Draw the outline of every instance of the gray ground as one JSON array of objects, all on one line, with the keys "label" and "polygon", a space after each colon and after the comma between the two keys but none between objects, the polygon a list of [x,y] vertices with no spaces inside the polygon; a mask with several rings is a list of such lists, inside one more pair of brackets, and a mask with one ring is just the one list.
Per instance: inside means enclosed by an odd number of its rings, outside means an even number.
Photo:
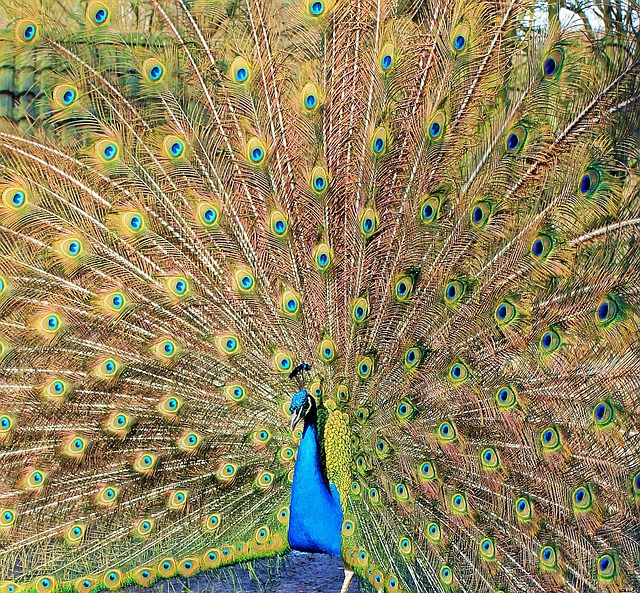
[{"label": "gray ground", "polygon": [[[254,571],[250,574],[247,568],[242,566],[236,567],[232,570],[223,569],[214,573],[201,573],[189,579],[178,578],[165,581],[160,581],[152,586],[151,591],[159,593],[339,593],[344,574],[341,560],[324,554],[307,554],[293,551],[281,559],[273,559],[258,563]],[[348,593],[358,593],[359,589],[354,579]],[[131,588],[129,593],[140,593],[143,589]]]}]

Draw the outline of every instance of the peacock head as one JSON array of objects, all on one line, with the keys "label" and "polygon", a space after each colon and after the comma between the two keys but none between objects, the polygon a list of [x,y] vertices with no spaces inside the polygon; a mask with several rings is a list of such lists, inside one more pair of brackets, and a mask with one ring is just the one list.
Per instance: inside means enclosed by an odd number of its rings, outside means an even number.
[{"label": "peacock head", "polygon": [[290,425],[292,432],[296,426],[308,413],[311,410],[315,403],[312,396],[305,390],[298,390],[293,396],[289,408],[291,415],[291,423]]}]

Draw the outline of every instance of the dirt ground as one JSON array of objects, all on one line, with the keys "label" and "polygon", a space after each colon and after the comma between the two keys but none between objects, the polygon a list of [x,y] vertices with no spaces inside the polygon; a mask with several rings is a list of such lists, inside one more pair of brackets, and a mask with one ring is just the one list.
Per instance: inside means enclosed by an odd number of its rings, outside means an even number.
[{"label": "dirt ground", "polygon": [[[189,579],[179,578],[159,582],[152,586],[151,591],[157,593],[339,593],[344,574],[341,560],[324,554],[306,554],[293,551],[281,559],[272,559],[258,563],[254,571],[250,573],[246,567],[240,566],[233,569],[223,569],[214,573],[203,573]],[[354,580],[348,593],[357,593],[361,590]],[[142,593],[143,589],[131,588],[129,593]]]}]

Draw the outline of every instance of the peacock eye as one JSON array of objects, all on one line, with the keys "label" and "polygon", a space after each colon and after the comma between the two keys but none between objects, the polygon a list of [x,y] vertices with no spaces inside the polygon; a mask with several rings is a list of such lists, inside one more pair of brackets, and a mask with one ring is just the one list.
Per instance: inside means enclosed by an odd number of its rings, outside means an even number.
[{"label": "peacock eye", "polygon": [[385,153],[387,148],[388,136],[386,128],[382,127],[378,127],[375,131],[371,141],[371,146],[373,150],[374,156],[381,156]]},{"label": "peacock eye", "polygon": [[320,0],[312,0],[309,4],[309,13],[314,17],[318,17],[322,15],[325,11],[325,7],[324,3]]},{"label": "peacock eye", "polygon": [[496,320],[500,326],[507,326],[510,322],[514,320],[517,315],[517,310],[515,306],[508,301],[502,301],[496,308],[494,316]]},{"label": "peacock eye", "polygon": [[430,139],[435,141],[440,140],[443,136],[444,131],[445,127],[445,115],[443,111],[437,111],[433,116],[429,124],[428,129],[428,134]]},{"label": "peacock eye", "polygon": [[556,351],[560,347],[562,342],[560,335],[554,329],[550,329],[544,333],[540,339],[540,346],[542,350],[545,354],[550,354]]},{"label": "peacock eye", "polygon": [[551,79],[556,77],[561,70],[564,60],[564,54],[561,50],[557,49],[549,53],[544,60],[543,65],[543,71],[544,75],[547,79]]},{"label": "peacock eye", "polygon": [[394,66],[395,58],[394,54],[395,52],[395,48],[393,44],[387,42],[382,49],[380,56],[380,66],[384,74],[391,70],[392,66]]},{"label": "peacock eye", "polygon": [[580,181],[579,187],[581,194],[585,195],[589,195],[596,189],[599,183],[599,175],[597,171],[591,170],[585,173],[582,177]]}]

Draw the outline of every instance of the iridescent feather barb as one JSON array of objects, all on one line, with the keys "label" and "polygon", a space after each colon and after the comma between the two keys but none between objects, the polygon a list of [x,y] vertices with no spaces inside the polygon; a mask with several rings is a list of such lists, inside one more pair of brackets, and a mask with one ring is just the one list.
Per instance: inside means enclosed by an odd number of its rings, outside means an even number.
[{"label": "iridescent feather barb", "polygon": [[282,554],[290,547],[340,554],[347,568],[376,591],[616,591],[640,590],[640,433],[638,429],[640,251],[638,38],[617,28],[595,40],[553,21],[545,32],[531,28],[532,1],[468,1],[207,0],[35,1],[0,6],[0,450],[0,593],[110,590]]}]

